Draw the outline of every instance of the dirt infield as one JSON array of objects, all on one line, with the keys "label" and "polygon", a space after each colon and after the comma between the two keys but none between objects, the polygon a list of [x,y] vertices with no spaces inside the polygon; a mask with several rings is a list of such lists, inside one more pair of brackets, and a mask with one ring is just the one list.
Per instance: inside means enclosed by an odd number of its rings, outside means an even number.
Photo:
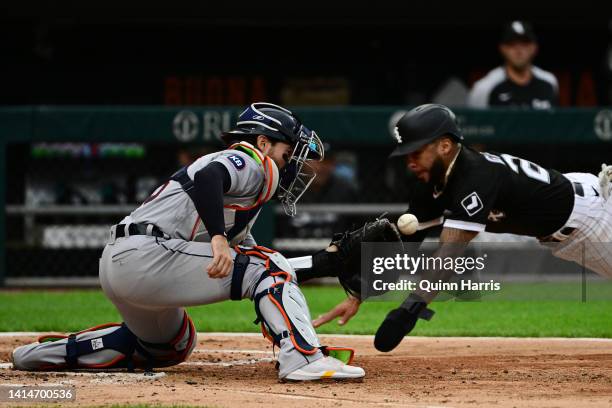
[{"label": "dirt infield", "polygon": [[164,374],[148,378],[140,374],[113,373],[107,376],[94,373],[25,373],[8,369],[9,352],[14,346],[35,340],[34,336],[0,336],[0,360],[4,363],[0,372],[0,384],[23,384],[32,385],[59,384],[74,385],[77,390],[77,400],[66,405],[82,406],[133,403],[184,404],[242,408],[283,403],[299,404],[300,408],[332,406],[353,407],[366,406],[443,407],[612,407],[612,340],[598,340],[471,338],[409,338],[393,353],[383,354],[374,350],[371,337],[345,337],[321,336],[325,344],[354,346],[358,351],[355,363],[366,368],[366,378],[360,383],[281,383],[277,380],[271,348],[261,336],[239,336],[215,334],[200,335],[197,350],[186,363],[164,370]]}]

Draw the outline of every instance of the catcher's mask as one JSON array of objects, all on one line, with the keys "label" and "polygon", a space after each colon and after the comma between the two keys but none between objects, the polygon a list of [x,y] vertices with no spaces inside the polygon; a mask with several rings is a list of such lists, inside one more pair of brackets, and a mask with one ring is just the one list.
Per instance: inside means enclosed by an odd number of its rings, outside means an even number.
[{"label": "catcher's mask", "polygon": [[238,135],[265,135],[273,140],[287,143],[294,147],[291,156],[286,158],[286,166],[279,171],[280,179],[277,193],[277,197],[282,204],[287,215],[292,216],[296,214],[296,203],[313,181],[316,174],[306,161],[313,160],[323,161],[324,156],[323,144],[315,132],[304,126],[299,118],[291,111],[278,105],[262,102],[252,104],[241,113],[234,129],[222,134],[222,139],[226,142],[233,139]]},{"label": "catcher's mask", "polygon": [[296,204],[301,197],[308,188],[316,176],[316,171],[306,162],[313,160],[322,161],[324,157],[324,148],[322,142],[315,132],[301,125],[299,129],[299,134],[292,153],[284,168],[280,172],[280,179],[278,189],[277,197],[282,204],[285,212],[288,216],[293,216],[297,213]]}]

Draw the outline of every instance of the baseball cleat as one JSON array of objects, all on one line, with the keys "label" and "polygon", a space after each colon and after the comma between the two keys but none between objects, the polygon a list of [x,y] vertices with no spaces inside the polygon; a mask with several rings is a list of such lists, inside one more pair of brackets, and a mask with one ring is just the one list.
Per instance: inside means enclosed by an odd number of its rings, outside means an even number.
[{"label": "baseball cleat", "polygon": [[365,372],[362,368],[345,364],[339,360],[332,357],[324,357],[288,374],[283,380],[298,381],[308,381],[332,379],[335,380],[346,380],[363,378],[365,376]]}]

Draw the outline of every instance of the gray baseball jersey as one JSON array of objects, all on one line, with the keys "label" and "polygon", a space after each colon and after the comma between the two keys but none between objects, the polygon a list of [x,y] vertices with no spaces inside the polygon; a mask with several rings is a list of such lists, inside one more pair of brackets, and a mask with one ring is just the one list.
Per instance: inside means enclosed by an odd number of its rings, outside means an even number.
[{"label": "gray baseball jersey", "polygon": [[[212,279],[205,271],[214,258],[209,235],[200,219],[194,203],[178,181],[170,180],[162,185],[138,208],[122,220],[122,224],[133,223],[155,225],[168,236],[162,238],[149,235],[130,235],[117,238],[113,233],[100,259],[100,283],[107,297],[114,303],[128,328],[142,341],[158,344],[185,343],[185,347],[179,350],[186,358],[193,350],[195,343],[189,346],[189,334],[180,330],[186,323],[185,306],[210,304],[230,299],[234,271],[224,278]],[[221,163],[228,171],[230,178],[230,188],[223,196],[225,227],[226,233],[232,244],[255,245],[249,232],[262,205],[273,196],[278,178],[278,170],[272,160],[263,156],[249,146],[237,146],[239,150],[231,149],[203,156],[186,169],[187,176],[193,181],[197,172],[213,162]],[[16,349],[13,356],[17,368],[30,369],[47,364],[62,364],[66,356],[68,339],[46,344],[35,343]],[[242,287],[238,288],[242,298],[252,298],[255,293],[262,293],[285,278],[274,276],[262,277],[268,265],[257,257],[252,257],[243,275]],[[306,355],[297,350],[290,338],[281,338],[279,342],[279,374],[282,378],[291,372],[323,357],[320,349]],[[276,334],[291,330],[281,313],[268,297],[264,296],[258,302],[259,314]],[[121,352],[114,350],[106,350],[79,358],[79,364],[105,365],[121,357]],[[303,306],[307,315],[303,320],[307,331],[313,333],[314,343],[319,344],[304,299]],[[284,270],[296,280],[292,264],[285,261]],[[311,265],[311,259],[300,258],[297,262],[302,268]],[[84,333],[79,335],[83,341],[100,340]],[[295,282],[287,282],[295,293],[300,293]],[[120,327],[112,327],[107,330],[109,335]],[[230,254],[235,257],[237,253],[233,249]]]},{"label": "gray baseball jersey", "polygon": [[[192,180],[197,172],[213,162],[218,162],[225,166],[230,176],[232,186],[223,196],[225,228],[230,245],[242,244],[247,245],[256,245],[250,231],[259,213],[262,203],[260,197],[273,173],[266,171],[265,167],[244,151],[234,150],[225,150],[203,156],[197,160],[187,168],[187,174]],[[121,223],[131,223],[154,224],[171,237],[191,241],[210,242],[210,237],[190,197],[183,190],[178,181],[170,180],[161,186],[139,207],[128,216],[123,219]]]}]

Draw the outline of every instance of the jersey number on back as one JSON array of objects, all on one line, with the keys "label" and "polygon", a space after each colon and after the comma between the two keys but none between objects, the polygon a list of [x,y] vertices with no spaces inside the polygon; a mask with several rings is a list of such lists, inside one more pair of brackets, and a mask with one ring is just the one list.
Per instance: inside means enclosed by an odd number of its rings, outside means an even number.
[{"label": "jersey number on back", "polygon": [[550,175],[548,171],[540,166],[530,161],[507,154],[501,154],[501,157],[490,153],[482,153],[487,160],[494,163],[506,164],[511,170],[518,174],[520,173],[519,169],[529,178],[540,181],[547,184],[550,184]]}]

